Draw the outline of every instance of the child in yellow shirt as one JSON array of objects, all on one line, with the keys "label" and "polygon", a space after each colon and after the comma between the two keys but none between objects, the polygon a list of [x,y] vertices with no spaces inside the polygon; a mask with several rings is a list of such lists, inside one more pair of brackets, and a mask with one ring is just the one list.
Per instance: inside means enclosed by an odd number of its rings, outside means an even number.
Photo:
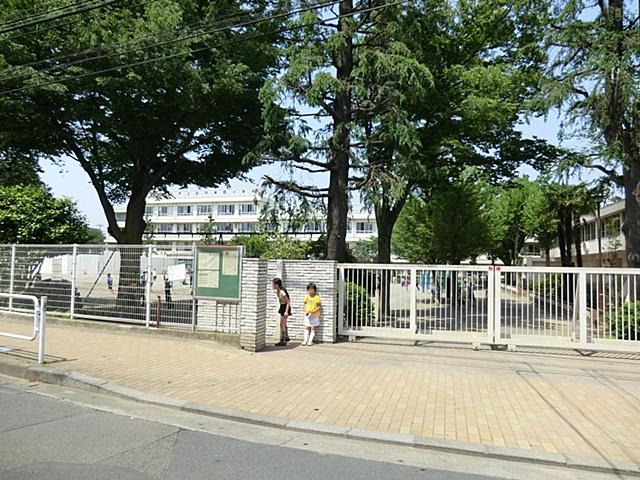
[{"label": "child in yellow shirt", "polygon": [[302,345],[311,346],[315,335],[315,328],[319,326],[320,322],[321,304],[320,297],[317,292],[317,286],[311,282],[307,287],[307,293],[304,298],[305,318],[305,324],[304,339]]}]

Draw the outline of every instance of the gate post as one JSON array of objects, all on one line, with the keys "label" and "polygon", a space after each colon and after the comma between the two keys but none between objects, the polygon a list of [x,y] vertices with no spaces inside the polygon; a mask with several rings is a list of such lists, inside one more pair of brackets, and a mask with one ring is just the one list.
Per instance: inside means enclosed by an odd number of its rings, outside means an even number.
[{"label": "gate post", "polygon": [[344,314],[345,300],[346,288],[344,267],[341,264],[337,266],[338,276],[338,310],[337,314],[338,328],[338,334],[343,336],[344,328]]},{"label": "gate post", "polygon": [[586,272],[580,271],[578,274],[578,299],[574,308],[579,308],[579,313],[578,317],[579,323],[579,343],[586,346],[588,342],[587,333],[587,285]]},{"label": "gate post", "polygon": [[493,266],[489,266],[487,276],[487,294],[486,292],[487,300],[487,334],[491,342],[495,343],[495,330],[494,326],[495,320],[495,272]]},{"label": "gate post", "polygon": [[493,297],[493,317],[494,339],[494,343],[499,343],[501,339],[501,292],[502,294],[501,285],[501,266],[496,266],[494,270]]},{"label": "gate post", "polygon": [[151,308],[151,285],[153,281],[152,274],[152,269],[151,265],[152,261],[152,254],[153,246],[149,244],[147,254],[147,268],[145,290],[145,324],[146,328],[150,328]]},{"label": "gate post", "polygon": [[[15,271],[16,251],[16,247],[14,243],[11,247],[11,258],[10,273],[9,294],[14,294],[14,283]],[[11,296],[9,299],[9,311],[11,312],[13,309],[13,299]]]},{"label": "gate post", "polygon": [[410,293],[410,328],[412,333],[415,334],[417,333],[417,290],[416,286],[417,280],[417,270],[416,266],[411,268]]},{"label": "gate post", "polygon": [[75,310],[75,306],[76,294],[75,296],[76,288],[77,264],[78,247],[77,244],[73,244],[72,257],[71,287],[70,310],[70,320],[74,319]]}]

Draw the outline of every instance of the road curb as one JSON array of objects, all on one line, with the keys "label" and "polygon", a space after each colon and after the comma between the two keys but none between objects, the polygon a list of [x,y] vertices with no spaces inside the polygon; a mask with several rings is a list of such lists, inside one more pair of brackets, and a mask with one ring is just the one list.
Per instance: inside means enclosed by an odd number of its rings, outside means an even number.
[{"label": "road curb", "polygon": [[101,379],[80,373],[31,364],[0,356],[0,374],[89,391],[93,393],[102,393],[125,399],[217,418],[251,424],[312,434],[319,434],[358,440],[482,457],[583,470],[610,474],[640,476],[640,464],[547,452],[477,444],[397,433],[368,430],[295,420],[228,409],[146,393]]}]

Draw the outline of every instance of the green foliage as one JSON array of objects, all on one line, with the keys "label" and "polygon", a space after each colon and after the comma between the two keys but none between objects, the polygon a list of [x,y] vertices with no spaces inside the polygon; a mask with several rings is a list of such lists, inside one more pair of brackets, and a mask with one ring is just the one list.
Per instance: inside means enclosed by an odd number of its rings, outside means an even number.
[{"label": "green foliage", "polygon": [[[8,151],[24,157],[78,162],[89,176],[103,205],[111,234],[119,243],[140,243],[144,233],[144,199],[152,192],[161,193],[171,186],[215,186],[251,167],[244,160],[261,141],[263,131],[259,90],[273,71],[276,60],[273,45],[277,35],[267,33],[278,29],[284,19],[247,24],[241,29],[209,29],[206,25],[220,24],[220,19],[244,16],[249,9],[252,17],[268,17],[274,5],[261,0],[245,2],[211,2],[207,0],[160,0],[152,2],[116,2],[100,10],[100,15],[85,14],[73,22],[62,21],[65,27],[28,31],[28,35],[0,34],[0,90],[16,90],[0,96],[0,155]],[[40,0],[0,3],[0,24],[29,11],[45,11],[51,6]],[[118,227],[111,204],[129,202],[125,228]],[[74,65],[65,66],[65,60],[25,67],[25,63],[40,62],[59,55],[74,59]],[[199,37],[186,27],[201,22],[211,32]],[[163,56],[172,56],[166,60],[146,62]],[[140,48],[152,43],[161,43],[153,48]],[[88,49],[98,49],[91,54],[81,53]],[[128,63],[138,64],[131,67],[119,68]]]},{"label": "green foliage", "polygon": [[473,260],[487,250],[488,232],[488,221],[483,205],[482,193],[472,181],[453,182],[448,188],[435,192],[428,202],[420,199],[411,199],[404,208],[394,231],[394,251],[403,258],[411,262],[457,264],[464,260]]},{"label": "green foliage", "polygon": [[209,215],[207,222],[200,227],[200,231],[201,237],[200,243],[207,245],[210,245],[216,242],[217,227],[211,215]]},{"label": "green foliage", "polygon": [[632,340],[636,340],[640,334],[640,319],[638,315],[640,314],[640,301],[635,302],[629,302],[614,310],[609,314],[606,315],[606,320],[609,324],[612,336],[617,339]]},{"label": "green foliage", "polygon": [[84,243],[91,244],[98,244],[100,245],[105,243],[106,238],[102,230],[98,228],[89,227],[87,230],[87,238]]},{"label": "green foliage", "polygon": [[18,154],[9,150],[0,149],[0,186],[23,185],[42,185],[39,176],[41,172],[36,158],[30,157]]},{"label": "green foliage", "polygon": [[370,238],[372,239],[358,241],[354,244],[349,246],[350,260],[356,263],[373,263],[377,261],[378,247],[376,238]]},{"label": "green foliage", "polygon": [[84,243],[92,239],[84,218],[79,213],[74,203],[68,199],[56,199],[42,187],[35,185],[27,186],[18,185],[14,186],[0,186],[0,244],[10,243],[57,244]]},{"label": "green foliage", "polygon": [[244,256],[251,258],[262,258],[270,248],[269,237],[265,234],[257,234],[255,235],[245,235],[233,237],[229,243],[232,245],[240,245],[244,246]]},{"label": "green foliage", "polygon": [[252,258],[275,259],[284,259],[288,260],[299,259],[320,259],[324,250],[324,240],[322,237],[318,240],[314,241],[308,241],[295,239],[287,235],[276,233],[263,233],[251,235],[243,235],[234,237],[229,243],[233,245],[243,245],[245,248],[245,256]]},{"label": "green foliage", "polygon": [[344,319],[348,318],[352,325],[371,326],[373,314],[373,303],[368,294],[366,289],[352,282],[347,282],[345,285]]}]

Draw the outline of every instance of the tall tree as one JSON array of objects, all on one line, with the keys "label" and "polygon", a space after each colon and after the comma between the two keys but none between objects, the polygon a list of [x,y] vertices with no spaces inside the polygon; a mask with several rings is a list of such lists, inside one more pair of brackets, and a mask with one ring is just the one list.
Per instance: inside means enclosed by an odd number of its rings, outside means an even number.
[{"label": "tall tree", "polygon": [[13,186],[0,186],[0,243],[60,244],[79,243],[89,242],[92,238],[92,234],[83,216],[79,213],[75,204],[70,199],[56,199],[44,188],[39,185],[15,185]]},{"label": "tall tree", "polygon": [[[407,142],[411,136],[405,110],[397,107],[407,101],[409,96],[420,97],[430,83],[430,74],[404,45],[375,28],[402,14],[397,2],[381,2],[341,0],[337,2],[329,2],[326,10],[304,15],[299,21],[300,33],[291,39],[284,53],[286,70],[282,76],[266,86],[264,96],[268,103],[279,101],[280,109],[266,109],[267,128],[273,118],[277,126],[283,109],[287,109],[290,133],[286,147],[276,150],[277,156],[298,172],[329,174],[328,186],[270,179],[271,184],[284,191],[315,199],[327,199],[327,258],[344,261],[347,255],[346,234],[350,192],[361,189],[371,178],[375,162],[368,162],[366,128],[374,130],[384,121],[390,128],[384,129],[387,137],[402,137]],[[312,136],[308,116],[314,116],[319,123]],[[302,105],[301,109],[292,109],[290,105]]]},{"label": "tall tree", "polygon": [[489,223],[484,205],[484,194],[478,187],[476,180],[466,176],[460,180],[451,183],[449,187],[440,189],[432,195],[428,202],[418,198],[410,199],[399,218],[397,227],[394,233],[394,251],[403,258],[409,261],[423,263],[433,262],[451,264],[458,264],[464,260],[473,260],[487,251]]},{"label": "tall tree", "polygon": [[482,0],[471,2],[454,2],[439,0],[411,2],[405,14],[373,27],[373,32],[404,45],[430,73],[432,81],[425,88],[426,99],[411,97],[394,108],[404,110],[410,126],[402,125],[403,135],[391,135],[393,124],[379,122],[378,128],[366,130],[368,162],[374,166],[363,193],[375,210],[378,227],[378,262],[390,262],[389,249],[393,227],[408,196],[417,188],[423,197],[436,189],[446,188],[451,178],[459,177],[468,166],[476,166],[495,180],[511,176],[520,163],[533,160],[537,155],[530,146],[539,142],[523,140],[515,129],[519,116],[524,110],[538,80],[544,54],[536,44],[536,37],[542,26],[533,12],[536,6],[530,2],[514,2],[508,6],[493,0]]},{"label": "tall tree", "polygon": [[[248,168],[243,159],[259,142],[263,130],[258,96],[261,85],[274,70],[273,30],[284,18],[269,20],[272,9],[268,0],[211,2],[203,0],[159,0],[147,3],[124,0],[85,15],[0,35],[0,157],[10,151],[28,157],[78,162],[89,177],[97,193],[107,220],[109,233],[121,244],[141,244],[145,228],[145,200],[149,193],[163,190],[172,185],[214,186]],[[0,5],[0,23],[19,16],[22,11],[44,11],[52,4],[40,0],[21,0]],[[125,227],[119,227],[114,211],[113,203],[127,203]],[[245,21],[243,28],[226,28]]]},{"label": "tall tree", "polygon": [[627,0],[600,0],[594,3],[581,0],[564,0],[552,5],[546,42],[552,55],[545,91],[545,108],[561,107],[566,114],[565,131],[587,138],[592,148],[582,160],[582,165],[602,172],[612,181],[625,189],[625,220],[623,226],[626,244],[628,266],[640,268],[640,152],[640,14],[638,3]]}]

